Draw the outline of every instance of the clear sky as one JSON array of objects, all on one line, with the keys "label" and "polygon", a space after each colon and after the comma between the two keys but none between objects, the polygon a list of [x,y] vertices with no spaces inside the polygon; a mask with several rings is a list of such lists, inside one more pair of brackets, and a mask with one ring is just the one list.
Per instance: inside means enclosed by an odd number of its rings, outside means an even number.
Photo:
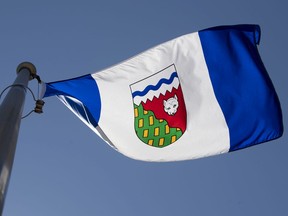
[{"label": "clear sky", "polygon": [[[54,97],[45,99],[44,115],[33,114],[22,121],[13,168],[3,214],[5,216],[98,216],[123,216],[189,216],[193,215],[234,216],[251,215],[255,216],[288,215],[287,201],[288,183],[287,163],[288,139],[286,133],[281,139],[232,153],[195,160],[164,163],[150,163],[133,160],[115,151],[105,143]],[[142,1],[134,0],[78,0],[51,0],[47,1],[31,0],[1,0],[0,5],[0,46],[1,90],[12,83],[16,77],[16,67],[23,61],[30,61],[37,67],[38,73],[45,82],[54,81],[76,77],[97,71],[118,63],[156,45],[181,35],[217,25],[238,24],[259,24],[263,30],[259,50],[280,99],[284,116],[284,125],[287,129],[288,85],[287,64],[288,12],[288,4],[286,0],[149,0]],[[29,112],[34,106],[31,95],[27,95],[24,113]],[[29,86],[37,93],[36,81],[30,81]]]}]

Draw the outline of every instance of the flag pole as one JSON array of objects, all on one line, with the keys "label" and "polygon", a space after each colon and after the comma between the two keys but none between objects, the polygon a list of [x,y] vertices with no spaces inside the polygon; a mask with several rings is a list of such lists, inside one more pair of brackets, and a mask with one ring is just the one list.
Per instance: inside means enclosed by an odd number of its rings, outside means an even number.
[{"label": "flag pole", "polygon": [[19,130],[25,99],[28,81],[34,78],[36,74],[36,70],[35,66],[31,63],[27,62],[20,63],[17,68],[17,76],[14,82],[11,86],[5,98],[0,106],[0,215],[2,215],[4,204],[10,177],[12,169],[17,142]]}]

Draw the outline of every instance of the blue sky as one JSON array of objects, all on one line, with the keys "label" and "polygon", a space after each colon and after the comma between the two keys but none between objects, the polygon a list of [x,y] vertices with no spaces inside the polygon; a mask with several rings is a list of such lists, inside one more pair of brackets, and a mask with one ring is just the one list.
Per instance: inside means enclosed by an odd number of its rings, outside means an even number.
[{"label": "blue sky", "polygon": [[[120,154],[107,145],[79,120],[56,98],[47,98],[43,115],[33,114],[22,121],[15,158],[3,215],[79,216],[110,215],[140,216],[149,215],[182,216],[201,215],[225,216],[262,215],[288,215],[287,202],[288,181],[287,164],[288,138],[286,134],[280,139],[244,150],[212,157],[189,161],[162,163],[150,163],[132,160]],[[280,99],[284,116],[284,126],[287,127],[288,88],[286,67],[288,46],[286,41],[288,37],[287,22],[287,1],[281,0],[220,0],[216,1],[208,0],[169,0],[163,1],[157,0],[135,1],[130,0],[114,1],[83,0],[35,1],[3,0],[0,4],[0,55],[1,75],[0,90],[13,83],[16,77],[15,68],[23,61],[30,61],[37,67],[38,73],[45,82],[71,78],[94,72],[118,63],[156,45],[181,35],[217,25],[251,23],[259,24],[263,30],[259,51]],[[24,113],[29,112],[34,106],[31,95],[27,95]],[[30,81],[29,87],[37,92],[36,81]]]}]

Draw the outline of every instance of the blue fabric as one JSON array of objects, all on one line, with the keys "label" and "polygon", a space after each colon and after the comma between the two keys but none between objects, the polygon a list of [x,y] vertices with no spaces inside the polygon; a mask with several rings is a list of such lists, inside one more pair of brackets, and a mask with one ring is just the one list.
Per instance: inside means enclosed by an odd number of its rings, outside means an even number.
[{"label": "blue fabric", "polygon": [[282,135],[283,131],[282,114],[279,101],[271,81],[260,58],[256,45],[260,43],[260,27],[256,25],[239,25],[237,26],[226,26],[210,28],[199,32],[201,42],[206,62],[216,97],[224,114],[229,129],[230,137],[230,151],[236,150],[277,138]]},{"label": "blue fabric", "polygon": [[78,100],[82,102],[82,104],[76,103],[70,99],[66,97],[66,102],[88,122],[92,123],[95,128],[98,124],[99,118],[100,118],[101,106],[101,100],[99,90],[97,84],[93,78],[89,74],[84,76],[67,80],[54,82],[46,84],[46,91],[44,97],[52,96],[56,95],[69,96]]}]

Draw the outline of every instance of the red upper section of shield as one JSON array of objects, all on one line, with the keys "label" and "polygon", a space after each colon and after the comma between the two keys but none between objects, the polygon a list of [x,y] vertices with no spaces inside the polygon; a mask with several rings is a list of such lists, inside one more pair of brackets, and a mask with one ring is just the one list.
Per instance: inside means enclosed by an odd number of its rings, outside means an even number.
[{"label": "red upper section of shield", "polygon": [[[173,88],[171,92],[167,91],[166,91],[165,95],[161,94],[160,94],[158,98],[154,97],[152,101],[148,99],[146,103],[142,102],[142,105],[144,109],[148,111],[149,110],[153,112],[156,118],[160,120],[161,119],[166,120],[168,123],[169,127],[176,128],[180,128],[183,133],[185,132],[186,128],[186,109],[182,91],[181,87],[179,84],[178,89],[174,88]],[[164,100],[166,101],[171,98],[175,97],[175,95],[177,96],[178,106],[176,113],[173,115],[169,115],[164,109]]]}]

